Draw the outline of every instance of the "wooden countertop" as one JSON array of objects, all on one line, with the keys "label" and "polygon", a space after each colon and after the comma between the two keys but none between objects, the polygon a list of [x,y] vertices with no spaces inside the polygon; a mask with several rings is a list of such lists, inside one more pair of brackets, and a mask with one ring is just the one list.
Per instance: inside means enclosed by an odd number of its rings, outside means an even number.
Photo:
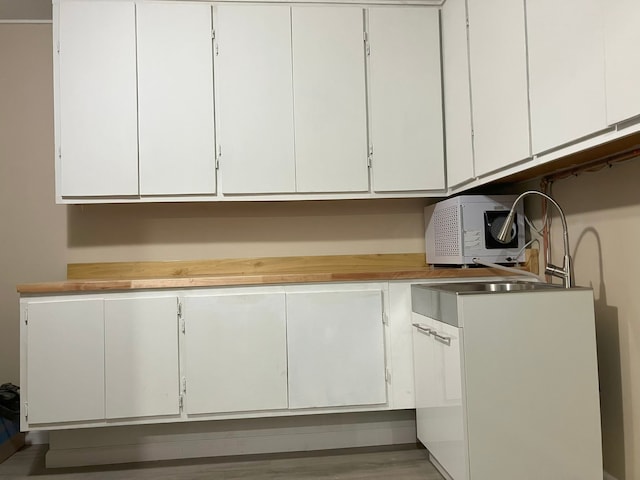
[{"label": "wooden countertop", "polygon": [[[466,278],[507,275],[505,271],[489,268],[447,268],[427,266],[424,262],[424,253],[412,254],[392,254],[306,257],[291,257],[173,262],[124,262],[97,264],[69,264],[68,269],[68,279],[64,281],[17,285],[17,291],[22,294],[35,294],[137,290],[144,289],[167,289],[222,286],[262,285],[327,282],[407,280],[419,280],[445,278]],[[527,262],[521,270],[537,272],[537,250],[527,253]]]}]

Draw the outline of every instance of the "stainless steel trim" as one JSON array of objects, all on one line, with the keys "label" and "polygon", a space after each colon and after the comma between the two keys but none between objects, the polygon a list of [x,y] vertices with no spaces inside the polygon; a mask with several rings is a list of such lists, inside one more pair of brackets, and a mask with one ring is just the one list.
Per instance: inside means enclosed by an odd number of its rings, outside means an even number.
[{"label": "stainless steel trim", "polygon": [[430,328],[425,326],[418,323],[413,323],[412,325],[417,328],[418,331],[424,334],[429,335],[434,334],[435,336],[435,331]]},{"label": "stainless steel trim", "polygon": [[451,344],[451,337],[444,336],[439,334],[435,331],[430,332],[436,340],[448,346],[452,345]]}]

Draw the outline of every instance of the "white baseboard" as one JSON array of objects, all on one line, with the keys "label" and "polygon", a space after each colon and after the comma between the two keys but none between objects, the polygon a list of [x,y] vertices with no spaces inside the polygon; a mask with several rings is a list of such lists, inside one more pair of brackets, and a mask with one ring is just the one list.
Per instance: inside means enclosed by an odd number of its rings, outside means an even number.
[{"label": "white baseboard", "polygon": [[407,444],[416,442],[415,411],[403,410],[349,414],[313,415],[308,416],[148,425],[57,431],[50,432],[50,448],[46,457],[46,467],[51,468],[194,458],[305,451]]}]

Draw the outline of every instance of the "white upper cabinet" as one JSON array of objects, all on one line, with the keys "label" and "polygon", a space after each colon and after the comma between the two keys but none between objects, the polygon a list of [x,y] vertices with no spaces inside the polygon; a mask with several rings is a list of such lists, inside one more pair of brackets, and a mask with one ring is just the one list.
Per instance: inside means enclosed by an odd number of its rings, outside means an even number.
[{"label": "white upper cabinet", "polygon": [[373,148],[372,172],[373,190],[377,192],[440,189],[445,189],[440,56],[440,40],[438,11],[434,9],[401,7],[379,7],[368,9],[368,36],[370,47],[370,76],[369,87],[370,109],[370,142]]},{"label": "white upper cabinet", "polygon": [[638,55],[638,45],[640,45],[640,2],[636,0],[603,0],[602,8],[605,20],[605,44],[607,103],[607,124],[613,124],[640,114],[640,55]]},{"label": "white upper cabinet", "polygon": [[526,4],[529,60],[532,147],[535,154],[563,145],[599,131],[606,128],[605,72],[602,0],[565,0],[560,2],[552,0],[528,0]]},{"label": "white upper cabinet", "polygon": [[368,192],[367,138],[366,111],[363,9],[356,7],[334,6],[293,6],[292,11],[294,113],[297,191],[310,193],[327,192]]},{"label": "white upper cabinet", "polygon": [[107,298],[104,302],[104,344],[106,411],[106,419],[117,419],[154,416],[180,415],[179,401],[180,391],[178,361],[178,332],[177,297],[173,296],[145,298]]},{"label": "white upper cabinet", "polygon": [[128,196],[138,195],[138,167],[135,9],[131,2],[95,1],[87,2],[66,1],[56,6],[57,22],[53,30],[57,32],[56,91],[56,121],[57,197]]},{"label": "white upper cabinet", "polygon": [[442,27],[443,86],[446,153],[447,185],[452,187],[473,179],[474,175],[471,108],[467,34],[467,13],[465,0],[447,0],[442,7],[441,15]]},{"label": "white upper cabinet", "polygon": [[290,8],[286,6],[264,5],[222,5],[215,7],[216,49],[215,63],[217,119],[217,142],[220,147],[221,188],[224,194],[267,193],[295,193],[295,172]]},{"label": "white upper cabinet", "polygon": [[214,194],[216,189],[214,133],[211,7],[205,4],[190,3],[140,2],[137,6],[137,20],[140,188],[141,195]]},{"label": "white upper cabinet", "polygon": [[530,157],[528,89],[524,2],[509,0],[468,0],[469,38],[469,49],[475,169],[476,176],[486,174]]}]

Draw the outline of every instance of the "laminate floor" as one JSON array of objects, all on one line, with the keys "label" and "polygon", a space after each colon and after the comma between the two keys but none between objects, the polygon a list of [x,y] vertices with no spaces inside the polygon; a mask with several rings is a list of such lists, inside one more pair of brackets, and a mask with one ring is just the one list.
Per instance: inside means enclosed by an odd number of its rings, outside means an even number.
[{"label": "laminate floor", "polygon": [[146,480],[184,480],[188,479],[205,480],[393,480],[444,480],[428,460],[426,450],[419,448],[334,451],[319,453],[307,453],[182,460],[68,469],[46,469],[43,464],[47,446],[27,446],[0,465],[0,480],[20,480],[30,478],[41,480],[106,480],[123,479]]}]

